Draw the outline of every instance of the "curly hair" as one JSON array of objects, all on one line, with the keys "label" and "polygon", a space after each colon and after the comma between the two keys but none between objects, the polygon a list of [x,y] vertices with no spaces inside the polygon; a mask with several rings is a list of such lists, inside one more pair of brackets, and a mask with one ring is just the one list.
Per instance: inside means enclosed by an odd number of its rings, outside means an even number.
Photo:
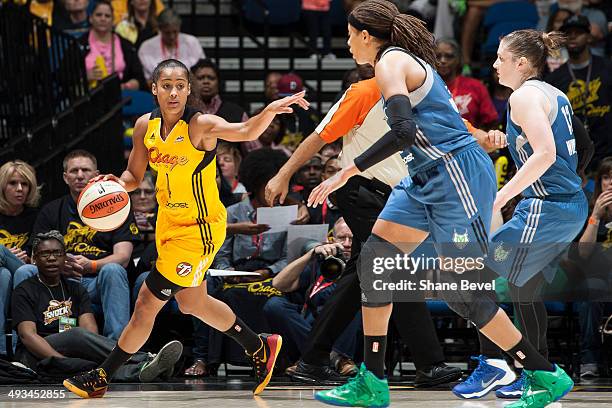
[{"label": "curly hair", "polygon": [[45,233],[40,233],[36,234],[33,240],[32,245],[32,253],[35,255],[38,251],[39,246],[43,242],[51,240],[55,240],[59,242],[63,250],[65,251],[64,237],[58,230],[52,230]]},{"label": "curly hair", "polygon": [[239,180],[245,187],[248,193],[255,194],[263,187],[275,176],[287,160],[287,156],[281,151],[268,148],[263,148],[250,152],[243,160],[239,169]]}]

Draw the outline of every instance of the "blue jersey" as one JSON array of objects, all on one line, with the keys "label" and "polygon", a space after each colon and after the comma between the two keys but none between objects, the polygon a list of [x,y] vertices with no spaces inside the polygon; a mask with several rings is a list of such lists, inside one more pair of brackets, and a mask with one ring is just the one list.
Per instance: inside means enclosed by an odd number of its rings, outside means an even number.
[{"label": "blue jersey", "polygon": [[413,57],[426,71],[426,77],[424,83],[417,89],[410,92],[409,97],[412,106],[412,110],[417,127],[416,143],[405,150],[401,154],[408,167],[410,174],[416,174],[419,170],[431,167],[435,163],[441,161],[446,154],[476,141],[467,128],[452,97],[443,80],[431,66],[402,48],[396,47],[391,47],[384,51],[383,56],[391,51],[402,51]]},{"label": "blue jersey", "polygon": [[[573,134],[572,121],[573,111],[567,96],[551,85],[538,80],[528,80],[521,86],[533,86],[542,91],[548,99],[551,105],[551,109],[548,119],[552,129],[556,150],[556,159],[552,166],[533,184],[522,192],[524,197],[538,197],[542,198],[551,195],[572,195],[581,190],[581,179],[577,173],[577,165],[578,161],[575,138]],[[507,137],[510,153],[519,169],[534,152],[522,129],[511,120],[510,110],[508,110],[507,119]]]}]

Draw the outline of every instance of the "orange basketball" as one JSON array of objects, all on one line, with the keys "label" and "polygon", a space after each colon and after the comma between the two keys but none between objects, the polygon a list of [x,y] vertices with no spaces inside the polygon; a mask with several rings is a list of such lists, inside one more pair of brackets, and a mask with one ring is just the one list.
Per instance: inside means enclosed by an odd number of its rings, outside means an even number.
[{"label": "orange basketball", "polygon": [[129,195],[123,187],[118,183],[114,181],[99,181],[88,185],[80,194],[77,203],[78,212],[83,222],[90,227],[98,231],[111,231],[117,229],[124,223],[128,216],[130,211],[130,200]]}]

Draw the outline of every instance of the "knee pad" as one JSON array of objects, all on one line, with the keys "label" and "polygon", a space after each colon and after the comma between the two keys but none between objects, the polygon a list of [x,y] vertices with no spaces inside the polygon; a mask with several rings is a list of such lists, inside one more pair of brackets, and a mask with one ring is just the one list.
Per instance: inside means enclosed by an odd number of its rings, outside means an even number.
[{"label": "knee pad", "polygon": [[[449,308],[463,318],[472,322],[476,327],[481,328],[487,325],[493,318],[500,308],[490,294],[479,292],[475,292],[467,290],[460,291],[439,291],[440,296],[447,304]],[[451,272],[446,273],[442,272],[441,276],[446,275],[452,279],[457,276]]]},{"label": "knee pad", "polygon": [[387,288],[387,285],[392,282],[391,277],[396,268],[386,268],[384,260],[388,258],[394,258],[398,254],[402,254],[401,250],[389,242],[372,233],[363,246],[357,264],[357,272],[359,277],[361,292],[361,299],[362,305],[370,307],[383,307],[393,302],[393,292]]}]

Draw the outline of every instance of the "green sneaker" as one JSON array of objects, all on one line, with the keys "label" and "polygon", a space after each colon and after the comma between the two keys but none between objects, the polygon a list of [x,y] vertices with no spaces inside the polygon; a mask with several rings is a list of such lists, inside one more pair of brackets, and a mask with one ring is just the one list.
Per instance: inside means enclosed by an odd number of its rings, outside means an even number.
[{"label": "green sneaker", "polygon": [[519,401],[505,406],[504,408],[541,408],[561,399],[573,388],[574,383],[564,370],[555,365],[555,372],[524,370],[525,376],[525,387],[522,395]]},{"label": "green sneaker", "polygon": [[371,372],[366,369],[365,364],[362,363],[359,371],[354,377],[350,378],[346,384],[326,391],[322,391],[315,393],[315,399],[324,403],[337,406],[383,408],[389,406],[389,387],[386,379],[382,380],[378,378]]}]

